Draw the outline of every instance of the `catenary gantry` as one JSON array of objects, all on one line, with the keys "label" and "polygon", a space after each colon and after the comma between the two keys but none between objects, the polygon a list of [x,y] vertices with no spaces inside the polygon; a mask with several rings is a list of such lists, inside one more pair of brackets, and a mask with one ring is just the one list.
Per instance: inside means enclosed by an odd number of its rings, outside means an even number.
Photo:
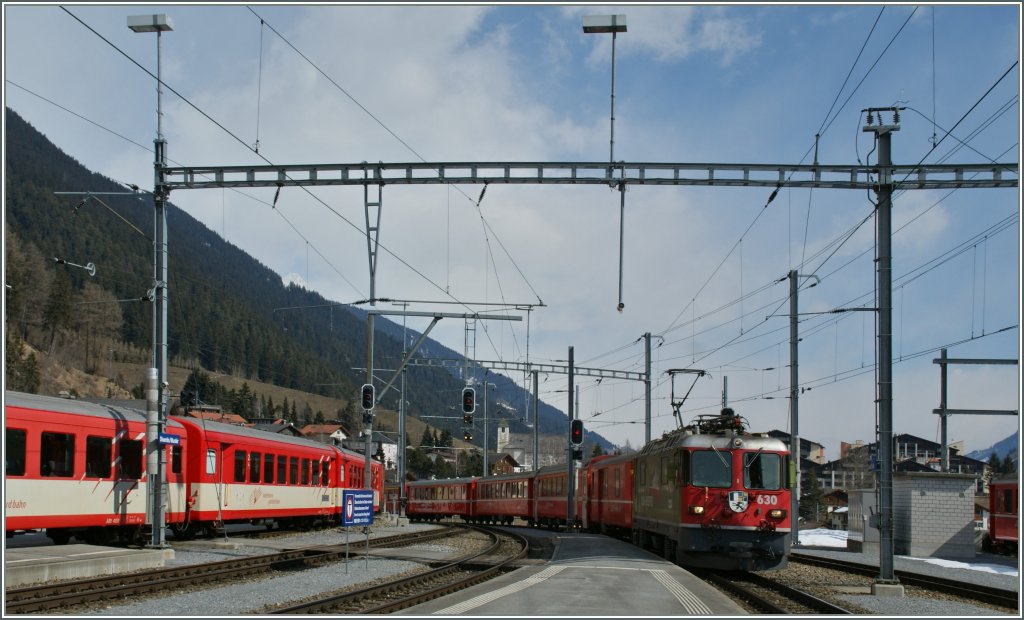
[{"label": "catenary gantry", "polygon": [[888,179],[879,179],[881,167],[865,165],[796,165],[685,163],[510,162],[470,163],[461,162],[373,163],[362,162],[345,164],[163,167],[164,186],[169,190],[232,187],[272,187],[326,185],[514,184],[664,185],[780,187],[799,188],[874,189],[881,183],[895,183],[897,188],[932,189],[1017,187],[1019,172],[1017,164],[1002,163],[938,165],[892,165],[887,168]]}]

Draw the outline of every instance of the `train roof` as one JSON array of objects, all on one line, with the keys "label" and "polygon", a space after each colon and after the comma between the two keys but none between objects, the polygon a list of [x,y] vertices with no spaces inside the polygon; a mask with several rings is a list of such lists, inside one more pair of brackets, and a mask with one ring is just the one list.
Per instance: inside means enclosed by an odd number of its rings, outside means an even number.
[{"label": "train roof", "polygon": [[318,449],[331,449],[333,446],[309,439],[278,433],[273,433],[248,427],[228,424],[195,418],[190,418],[177,416],[169,419],[175,419],[184,424],[191,424],[203,429],[207,433],[218,433],[260,440]]},{"label": "train roof", "polygon": [[[748,433],[742,434],[729,432],[708,434],[704,433],[696,433],[683,429],[665,434],[661,439],[650,441],[641,451],[641,455],[659,452],[667,449],[678,448],[713,448],[722,450],[740,447],[746,449],[785,452],[789,450],[786,443],[777,438],[770,437],[765,433]],[[736,441],[740,441],[740,446],[736,446]]]},{"label": "train roof", "polygon": [[[146,411],[120,404],[116,401],[98,402],[39,395],[5,390],[4,395],[5,408],[10,406],[33,410],[65,413],[102,418],[113,418],[146,423]],[[168,420],[168,425],[175,428],[182,428],[181,424],[173,420]]]},{"label": "train roof", "polygon": [[458,483],[462,484],[471,483],[480,479],[473,477],[461,477],[457,478],[428,479],[408,481],[407,485],[447,484]]}]

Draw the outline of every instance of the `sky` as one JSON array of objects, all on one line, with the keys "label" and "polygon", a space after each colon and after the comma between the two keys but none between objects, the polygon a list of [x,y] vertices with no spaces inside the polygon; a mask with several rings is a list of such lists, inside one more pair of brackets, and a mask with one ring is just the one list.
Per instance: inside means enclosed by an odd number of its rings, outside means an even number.
[{"label": "sky", "polygon": [[[873,133],[863,131],[866,107],[903,107],[891,154],[896,164],[1020,162],[1020,8],[1018,4],[632,5],[117,5],[4,3],[4,102],[80,163],[117,181],[152,189],[156,118],[157,36],[129,31],[127,16],[166,13],[174,29],[160,36],[162,129],[171,166],[436,162],[636,162],[856,165],[878,162]],[[376,297],[410,301],[410,311],[481,312],[519,316],[520,321],[442,319],[429,336],[474,359],[565,365],[571,347],[576,367],[642,372],[644,363],[643,333],[652,333],[652,438],[729,404],[755,431],[790,430],[788,271],[799,273],[799,436],[823,445],[828,459],[838,458],[840,442],[875,441],[875,322],[873,312],[831,310],[875,307],[875,195],[862,190],[749,187],[631,186],[626,190],[620,239],[620,192],[606,185],[491,185],[387,185],[382,191]],[[893,431],[939,441],[939,350],[962,359],[1020,359],[1020,189],[898,190],[893,197]],[[179,190],[169,200],[283,277],[343,304],[370,297],[363,191],[358,187],[283,188],[275,203],[274,188]],[[645,439],[643,384],[637,381],[577,377],[579,414],[588,429],[619,445],[641,446]],[[1020,366],[950,365],[948,395],[950,408],[1020,410]],[[960,415],[949,418],[949,439],[970,451],[988,447],[1019,429],[1018,416]],[[584,15],[626,15],[627,32],[610,36],[582,32]],[[541,374],[540,399],[566,411],[567,378]],[[667,369],[704,370],[706,375],[676,374],[673,388]],[[408,317],[410,330],[425,330],[428,319]],[[526,374],[504,373],[529,389]]]}]

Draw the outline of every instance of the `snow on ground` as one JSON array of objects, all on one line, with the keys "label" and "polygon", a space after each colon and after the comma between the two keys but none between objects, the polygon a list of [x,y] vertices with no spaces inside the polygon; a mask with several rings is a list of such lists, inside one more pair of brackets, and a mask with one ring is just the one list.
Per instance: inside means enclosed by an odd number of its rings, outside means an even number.
[{"label": "snow on ground", "polygon": [[801,545],[810,546],[833,547],[838,547],[845,548],[847,544],[848,531],[844,530],[835,530],[824,528],[819,528],[808,530],[801,530],[799,533],[799,541]]},{"label": "snow on ground", "polygon": [[[969,562],[936,558],[916,558],[908,556],[896,556],[904,559],[921,561],[946,567],[980,571],[1011,576],[1019,576],[1018,567],[980,562]],[[817,528],[799,531],[799,541],[802,546],[846,548],[848,532],[843,530],[833,530],[825,528]]]}]

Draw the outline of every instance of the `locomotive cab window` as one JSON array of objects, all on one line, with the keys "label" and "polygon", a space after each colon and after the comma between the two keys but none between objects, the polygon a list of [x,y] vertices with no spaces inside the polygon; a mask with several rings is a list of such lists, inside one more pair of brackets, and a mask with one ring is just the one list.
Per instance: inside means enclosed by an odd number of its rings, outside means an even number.
[{"label": "locomotive cab window", "polygon": [[759,489],[776,490],[782,487],[782,460],[780,454],[757,452],[748,452],[743,455],[744,465],[744,486],[749,489]]},{"label": "locomotive cab window", "polygon": [[22,429],[5,429],[5,471],[7,476],[23,476],[25,473],[26,431]]},{"label": "locomotive cab window", "polygon": [[85,465],[86,471],[85,476],[91,478],[109,478],[111,474],[112,450],[112,439],[108,437],[87,436],[86,441],[86,460]]},{"label": "locomotive cab window", "polygon": [[143,441],[121,439],[118,444],[118,448],[120,459],[118,465],[118,475],[120,480],[138,480],[142,478],[143,451]]},{"label": "locomotive cab window", "polygon": [[74,449],[74,434],[43,432],[41,435],[40,470],[41,475],[47,477],[73,477]]},{"label": "locomotive cab window", "polygon": [[729,487],[732,476],[732,469],[729,454],[711,450],[699,450],[693,452],[691,456],[691,484],[695,486],[718,487],[725,488]]}]

